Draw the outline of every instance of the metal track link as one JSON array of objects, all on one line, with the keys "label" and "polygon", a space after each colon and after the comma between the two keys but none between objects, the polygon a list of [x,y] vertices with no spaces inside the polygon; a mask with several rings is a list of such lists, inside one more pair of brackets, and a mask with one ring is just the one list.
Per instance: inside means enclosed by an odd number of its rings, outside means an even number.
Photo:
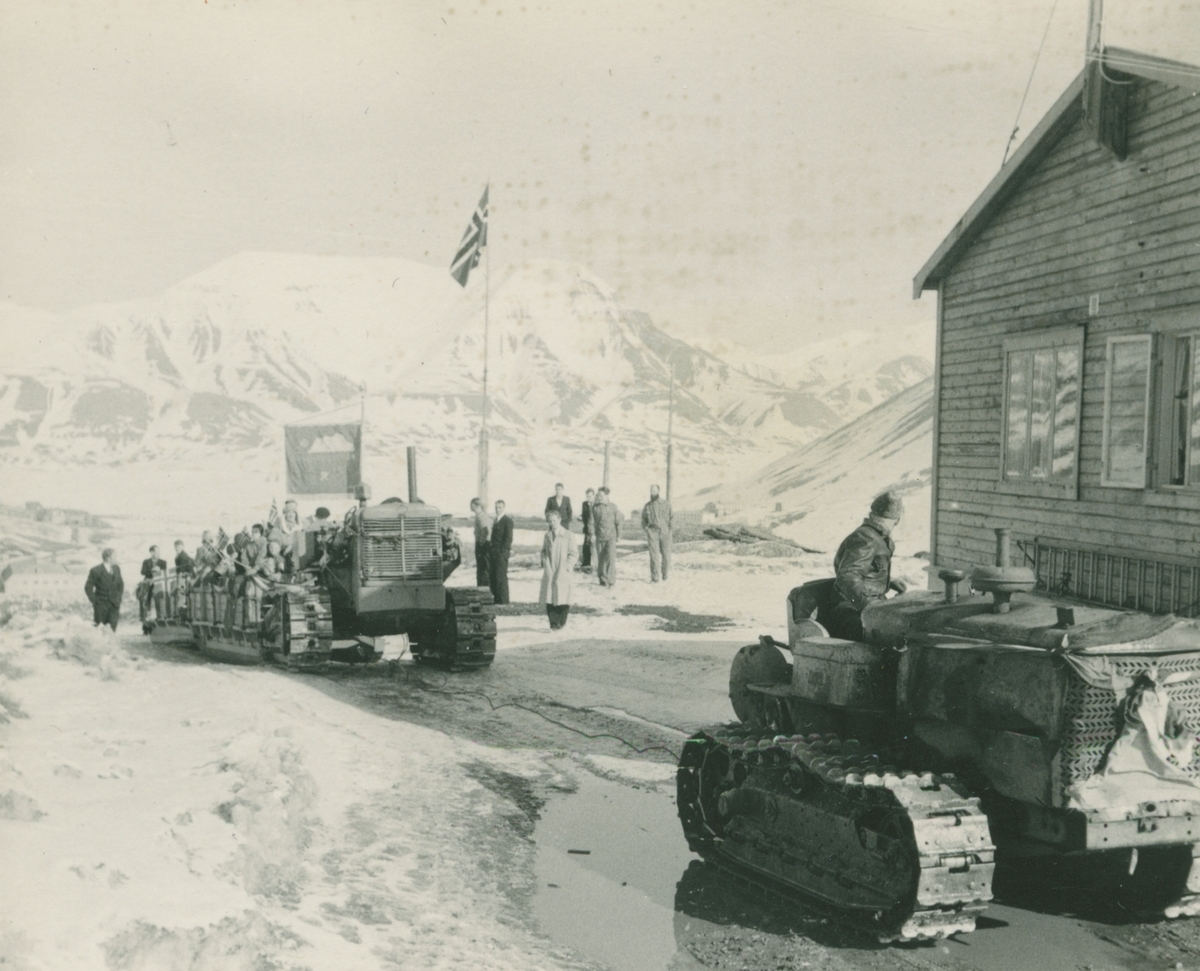
[{"label": "metal track link", "polygon": [[830,736],[777,736],[739,726],[696,733],[686,744],[677,775],[679,815],[690,847],[709,861],[774,890],[781,897],[797,896],[843,914],[849,921],[885,941],[935,939],[974,929],[975,919],[990,899],[995,850],[978,799],[962,795],[953,776],[917,772],[888,764],[886,753],[870,752],[857,742]]},{"label": "metal track link", "polygon": [[489,595],[485,590],[474,588],[455,588],[452,593],[447,591],[453,598],[454,608],[454,622],[447,624],[447,648],[452,654],[449,660],[454,671],[483,668],[491,664],[494,660],[496,636],[496,614]]},{"label": "metal track link", "polygon": [[285,633],[289,650],[285,657],[286,667],[291,670],[309,670],[326,667],[330,659],[333,639],[333,622],[329,595],[325,590],[289,588],[286,592],[288,629]]}]

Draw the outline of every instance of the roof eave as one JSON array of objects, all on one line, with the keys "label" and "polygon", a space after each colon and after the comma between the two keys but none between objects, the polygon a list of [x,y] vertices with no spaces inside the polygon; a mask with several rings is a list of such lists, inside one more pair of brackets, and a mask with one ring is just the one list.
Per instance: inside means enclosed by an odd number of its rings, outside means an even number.
[{"label": "roof eave", "polygon": [[1010,159],[995,176],[913,279],[913,297],[918,300],[924,290],[935,289],[944,273],[956,260],[961,251],[978,235],[990,217],[1008,197],[1027,173],[1044,159],[1072,125],[1081,117],[1084,72],[1080,72]]},{"label": "roof eave", "polygon": [[1106,46],[1103,53],[1104,66],[1128,74],[1155,81],[1195,94],[1200,94],[1200,69],[1193,65],[1123,48]]}]

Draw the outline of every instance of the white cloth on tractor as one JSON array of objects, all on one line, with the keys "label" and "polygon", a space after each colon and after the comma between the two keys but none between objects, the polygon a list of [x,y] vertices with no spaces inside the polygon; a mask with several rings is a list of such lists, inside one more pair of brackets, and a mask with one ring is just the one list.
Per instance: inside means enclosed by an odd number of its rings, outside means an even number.
[{"label": "white cloth on tractor", "polygon": [[1151,667],[1135,678],[1118,674],[1113,665],[1104,657],[1081,657],[1064,655],[1072,667],[1091,685],[1113,689],[1115,704],[1125,711],[1122,728],[1100,769],[1088,778],[1068,788],[1069,806],[1083,810],[1174,800],[1200,801],[1200,783],[1183,770],[1191,764],[1197,743],[1196,728],[1183,722],[1168,693],[1166,686],[1200,679],[1200,669],[1176,672],[1161,678],[1156,667]]}]

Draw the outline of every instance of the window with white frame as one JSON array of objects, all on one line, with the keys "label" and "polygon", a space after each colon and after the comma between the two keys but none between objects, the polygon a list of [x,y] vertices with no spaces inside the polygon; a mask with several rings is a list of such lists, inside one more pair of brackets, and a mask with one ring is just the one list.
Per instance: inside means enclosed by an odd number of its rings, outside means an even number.
[{"label": "window with white frame", "polygon": [[1002,478],[1007,483],[1074,493],[1077,484],[1083,328],[1066,328],[1035,334],[1015,335],[1005,340],[1004,399],[1002,449]]},{"label": "window with white frame", "polygon": [[1152,338],[1147,334],[1108,338],[1106,349],[1105,390],[1102,447],[1101,485],[1144,489],[1147,483]]},{"label": "window with white frame", "polygon": [[1153,422],[1158,436],[1157,443],[1154,485],[1171,488],[1186,487],[1200,487],[1200,371],[1196,358],[1200,350],[1200,321],[1193,319],[1184,322],[1184,328],[1170,330],[1158,336],[1161,383],[1158,396],[1158,417]]}]

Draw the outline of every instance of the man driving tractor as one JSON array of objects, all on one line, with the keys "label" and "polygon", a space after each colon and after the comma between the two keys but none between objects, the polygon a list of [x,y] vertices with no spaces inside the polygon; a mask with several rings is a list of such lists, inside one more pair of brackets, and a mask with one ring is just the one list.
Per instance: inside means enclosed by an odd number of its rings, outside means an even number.
[{"label": "man driving tractor", "polygon": [[895,546],[890,535],[902,517],[903,504],[899,495],[889,491],[879,495],[871,503],[869,516],[841,544],[834,558],[835,579],[833,600],[828,627],[831,636],[862,641],[864,634],[860,614],[869,603],[885,598],[889,589],[903,594],[908,588],[904,580],[891,578],[891,561]]}]

